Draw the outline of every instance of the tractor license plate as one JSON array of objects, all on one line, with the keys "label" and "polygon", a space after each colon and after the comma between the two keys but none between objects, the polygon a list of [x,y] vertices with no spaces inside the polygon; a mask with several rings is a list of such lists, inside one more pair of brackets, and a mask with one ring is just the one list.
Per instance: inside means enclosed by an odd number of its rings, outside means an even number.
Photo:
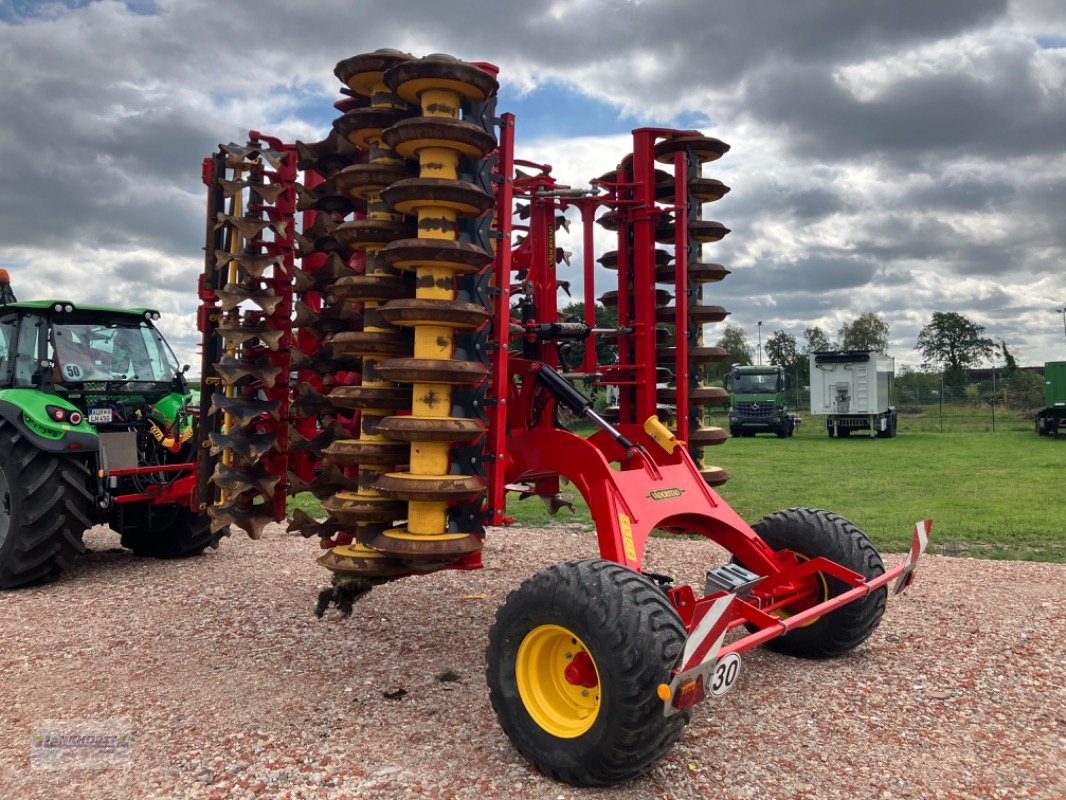
[{"label": "tractor license plate", "polygon": [[112,410],[109,408],[95,408],[88,411],[88,423],[95,424],[108,423],[112,422]]}]

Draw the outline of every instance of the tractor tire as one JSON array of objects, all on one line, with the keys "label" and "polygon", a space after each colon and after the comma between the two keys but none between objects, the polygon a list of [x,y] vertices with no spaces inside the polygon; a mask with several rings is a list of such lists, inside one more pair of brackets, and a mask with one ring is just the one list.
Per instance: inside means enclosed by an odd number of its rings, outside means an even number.
[{"label": "tractor tire", "polygon": [[[195,513],[183,507],[154,512],[159,516],[149,524],[147,513],[143,524],[126,527],[121,531],[121,544],[134,552],[136,556],[164,559],[181,559],[200,555],[209,547],[217,549],[222,538],[229,535],[228,527],[212,534],[210,527],[210,519],[206,513]],[[172,510],[165,518],[161,515]]]},{"label": "tractor tire", "polygon": [[489,633],[487,677],[491,703],[504,730],[518,751],[548,776],[576,786],[606,786],[628,781],[652,766],[670,751],[690,718],[687,711],[666,717],[656,687],[670,681],[670,673],[685,644],[686,630],[667,596],[646,577],[613,562],[595,559],[567,562],[539,571],[508,596]]},{"label": "tractor tire", "polygon": [[70,456],[48,453],[39,449],[10,423],[0,419],[0,589],[13,589],[55,579],[63,569],[68,568],[75,556],[86,551],[81,537],[92,524],[89,516],[94,500],[88,488],[91,472],[88,464]]},{"label": "tractor tire", "polygon": [[[766,516],[752,527],[773,550],[788,549],[804,560],[823,556],[871,580],[885,573],[883,562],[874,546],[858,527],[838,515],[822,509],[808,508],[793,508]],[[814,659],[821,659],[839,656],[855,648],[868,638],[878,626],[886,608],[887,588],[882,587],[863,598],[822,616],[813,622],[796,628],[766,643],[768,648],[789,655]],[[837,579],[819,573],[823,601],[841,594],[852,588]]]}]

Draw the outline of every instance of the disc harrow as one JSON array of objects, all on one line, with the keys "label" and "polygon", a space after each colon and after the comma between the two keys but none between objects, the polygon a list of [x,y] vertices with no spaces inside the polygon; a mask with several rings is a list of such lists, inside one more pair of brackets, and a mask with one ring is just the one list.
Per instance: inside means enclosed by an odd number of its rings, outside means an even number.
[{"label": "disc harrow", "polygon": [[[477,569],[487,528],[508,524],[506,494],[542,498],[551,513],[575,506],[563,480],[581,494],[594,520],[601,558],[567,562],[538,572],[507,598],[489,635],[487,679],[496,716],[519,750],[546,773],[576,785],[604,785],[628,780],[659,761],[680,735],[693,705],[734,685],[743,651],[762,644],[811,659],[839,655],[870,637],[884,612],[888,582],[905,589],[928,539],[929,522],[919,523],[908,561],[887,572],[869,540],[852,523],[821,509],[789,509],[749,526],[711,489],[730,480],[727,469],[704,462],[704,452],[730,437],[710,421],[729,393],[702,380],[706,366],[727,359],[726,350],[704,343],[704,329],[729,317],[713,294],[730,270],[703,257],[731,231],[703,213],[731,190],[702,170],[729,152],[729,145],[695,130],[637,128],[615,168],[580,187],[559,183],[550,165],[515,159],[515,117],[496,111],[497,70],[490,64],[380,50],[343,59],[334,70],[343,87],[331,131],[319,142],[289,145],[253,132],[247,145],[225,145],[204,165],[210,200],[200,323],[204,341],[199,482],[213,526],[238,525],[257,537],[268,521],[285,519],[285,497],[304,493],[321,502],[322,515],[295,509],[288,530],[319,541],[333,585],[319,596],[318,614],[333,602],[345,613],[374,584],[446,569]],[[693,579],[642,575],[645,543],[654,531],[709,539],[732,554],[732,562]],[[560,313],[559,291],[584,302],[575,318]],[[612,242],[598,253],[597,225]]]}]

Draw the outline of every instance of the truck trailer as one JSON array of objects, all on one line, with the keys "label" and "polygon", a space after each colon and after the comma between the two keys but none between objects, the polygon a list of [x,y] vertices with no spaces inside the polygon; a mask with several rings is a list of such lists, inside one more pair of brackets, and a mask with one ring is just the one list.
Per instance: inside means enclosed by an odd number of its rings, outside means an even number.
[{"label": "truck trailer", "polygon": [[876,351],[849,350],[815,352],[810,355],[810,382],[811,414],[825,416],[827,432],[831,438],[849,437],[852,432],[866,432],[870,437],[891,438],[896,435],[897,415],[893,402],[894,359]]},{"label": "truck trailer", "polygon": [[1045,362],[1044,371],[1046,407],[1035,415],[1035,429],[1037,434],[1045,436],[1057,435],[1066,421],[1066,361]]}]

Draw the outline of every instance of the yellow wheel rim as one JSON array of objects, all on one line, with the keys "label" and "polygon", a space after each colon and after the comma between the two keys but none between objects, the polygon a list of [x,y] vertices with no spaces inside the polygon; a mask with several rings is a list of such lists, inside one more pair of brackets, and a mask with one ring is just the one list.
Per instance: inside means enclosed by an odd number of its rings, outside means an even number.
[{"label": "yellow wheel rim", "polygon": [[[536,724],[548,733],[559,738],[576,738],[586,733],[595,723],[600,709],[601,695],[598,669],[585,644],[569,630],[557,625],[541,625],[531,630],[522,641],[516,657],[516,679],[518,691],[526,709]],[[582,676],[586,679],[578,683],[573,680]]]}]

